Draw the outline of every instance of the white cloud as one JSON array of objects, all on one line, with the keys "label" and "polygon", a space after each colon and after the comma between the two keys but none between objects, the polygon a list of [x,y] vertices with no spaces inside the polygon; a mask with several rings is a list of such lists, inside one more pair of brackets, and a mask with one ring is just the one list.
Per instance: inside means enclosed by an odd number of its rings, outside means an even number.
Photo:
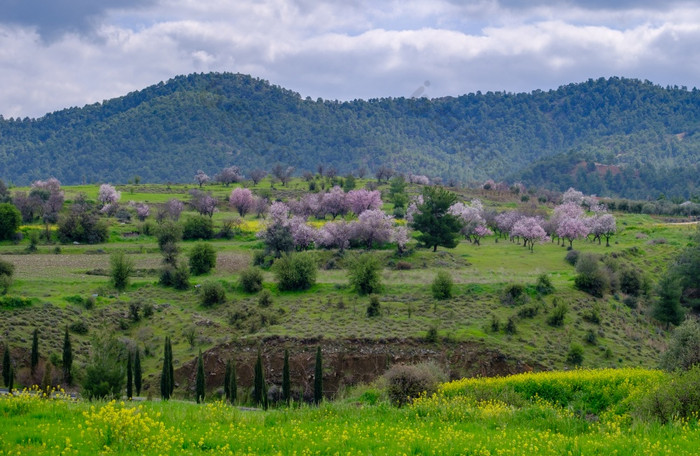
[{"label": "white cloud", "polygon": [[89,16],[102,18],[90,31],[65,33],[48,41],[41,34],[41,28],[31,24],[0,24],[0,111],[5,116],[40,116],[46,112],[116,97],[179,74],[204,71],[227,71],[249,73],[309,96],[346,99],[410,95],[426,81],[432,82],[423,92],[429,96],[457,95],[478,90],[522,91],[553,88],[559,85],[597,77],[615,75],[648,79],[661,84],[699,85],[700,61],[696,44],[700,41],[700,11],[691,4],[678,1],[662,7],[630,2],[629,6],[595,10],[583,2],[561,5],[554,2],[527,3],[484,1],[478,2],[398,2],[283,0],[256,1],[198,0],[164,0],[159,4],[149,2],[136,9],[104,10]]}]

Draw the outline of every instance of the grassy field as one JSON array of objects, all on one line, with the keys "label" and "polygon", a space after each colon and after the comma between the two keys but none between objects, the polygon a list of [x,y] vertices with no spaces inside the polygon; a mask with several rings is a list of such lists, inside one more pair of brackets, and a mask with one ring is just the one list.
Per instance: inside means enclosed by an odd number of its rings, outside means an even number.
[{"label": "grassy field", "polygon": [[371,386],[354,390],[339,400],[316,407],[301,405],[264,411],[241,410],[218,401],[199,405],[186,402],[78,402],[63,398],[49,399],[27,393],[14,397],[0,396],[0,455],[64,455],[131,454],[168,455],[182,454],[245,455],[400,455],[404,454],[441,455],[465,454],[476,455],[695,455],[700,447],[700,430],[697,417],[678,419],[665,424],[640,416],[637,405],[639,398],[670,378],[658,370],[618,369],[518,375],[493,379],[468,379],[442,385],[434,396],[420,398],[402,409],[392,406]]},{"label": "grassy field", "polygon": [[[553,242],[536,245],[533,253],[510,241],[487,236],[479,246],[463,241],[456,249],[423,250],[410,242],[408,252],[400,257],[392,246],[373,252],[382,259],[384,291],[379,295],[383,312],[380,318],[366,318],[367,297],[358,296],[348,285],[345,259],[330,251],[313,251],[319,265],[317,283],[307,292],[279,292],[271,272],[264,272],[264,287],[272,293],[273,306],[261,310],[257,295],[244,293],[238,287],[239,272],[251,264],[253,253],[263,245],[253,236],[261,221],[248,214],[235,238],[210,240],[218,253],[217,268],[208,275],[191,278],[193,286],[211,280],[222,282],[227,292],[227,303],[208,309],[199,304],[198,287],[182,292],[157,285],[161,258],[155,237],[139,234],[141,222],[110,222],[110,242],[98,245],[39,245],[36,253],[26,254],[27,240],[17,245],[7,242],[0,244],[0,256],[16,265],[15,282],[9,293],[33,299],[34,304],[26,309],[1,310],[0,335],[13,346],[29,349],[33,327],[39,327],[43,345],[42,356],[59,355],[65,325],[83,322],[88,328],[87,334],[73,334],[78,366],[86,362],[91,338],[109,332],[143,348],[145,372],[153,379],[157,376],[164,337],[172,335],[177,368],[192,359],[199,349],[206,350],[234,341],[257,342],[276,335],[296,339],[409,339],[422,341],[431,329],[436,329],[439,340],[476,342],[543,370],[567,367],[565,359],[571,343],[584,345],[584,367],[656,366],[668,333],[649,316],[650,300],[642,297],[634,310],[625,305],[620,294],[596,298],[573,289],[574,268],[564,260],[567,250]],[[613,256],[644,271],[652,284],[664,272],[669,260],[685,246],[696,229],[695,225],[672,224],[644,215],[616,214],[618,229],[610,247],[582,240],[574,241],[575,250]],[[132,185],[120,187],[123,201],[162,202],[174,197],[186,200],[189,185]],[[109,284],[109,253],[123,251],[134,261],[136,270],[129,287],[119,294]],[[429,287],[438,270],[450,271],[456,285],[453,299],[435,301]],[[264,181],[254,190],[271,192],[273,198],[292,198],[303,193],[306,184],[296,179],[287,189]],[[502,291],[513,283],[528,286],[527,304],[516,306],[502,304]],[[551,327],[545,322],[556,300],[570,307],[563,326]],[[555,287],[554,294],[539,297],[531,288],[541,274],[547,274]],[[129,304],[153,305],[154,314],[137,322],[129,320]],[[484,200],[486,207],[515,208],[520,202],[500,196]],[[509,317],[515,319],[517,330],[513,335],[490,329],[494,318],[504,326]],[[98,186],[65,187],[67,200],[81,192],[95,198]],[[234,213],[222,206],[214,218],[216,226]],[[219,185],[206,187],[222,199],[232,188]],[[96,308],[87,310],[79,303],[89,296],[96,296]],[[517,316],[522,306],[534,307],[534,316]],[[584,318],[594,310],[601,315],[598,323]],[[462,198],[484,197],[484,191],[463,194]],[[195,242],[182,242],[184,256]],[[43,226],[23,226],[25,234]],[[409,270],[396,269],[399,262],[409,265]]]}]

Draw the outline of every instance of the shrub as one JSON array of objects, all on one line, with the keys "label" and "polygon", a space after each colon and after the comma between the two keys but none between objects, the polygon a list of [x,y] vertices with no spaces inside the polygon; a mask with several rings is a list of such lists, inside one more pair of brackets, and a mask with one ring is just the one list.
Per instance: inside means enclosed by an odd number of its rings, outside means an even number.
[{"label": "shrub", "polygon": [[441,270],[436,275],[432,283],[431,288],[432,294],[435,299],[448,299],[452,297],[452,291],[453,283],[452,276],[448,272]]},{"label": "shrub", "polygon": [[159,283],[164,286],[170,286],[179,290],[185,290],[190,287],[189,278],[189,268],[183,261],[176,267],[169,265],[164,266],[160,273]]},{"label": "shrub", "polygon": [[0,240],[11,240],[19,228],[21,221],[21,215],[19,210],[13,205],[9,203],[2,203],[0,206]]},{"label": "shrub", "polygon": [[569,263],[570,265],[575,266],[578,260],[580,253],[578,250],[569,250],[566,255],[565,257],[565,261]]},{"label": "shrub", "polygon": [[501,324],[500,320],[498,318],[495,314],[492,314],[492,320],[491,318],[490,328],[492,332],[497,332],[500,330]]},{"label": "shrub", "polygon": [[190,272],[194,275],[199,275],[207,273],[216,266],[216,262],[217,256],[215,251],[211,244],[205,243],[197,243],[191,250],[189,258],[189,264]]},{"label": "shrub", "polygon": [[123,385],[124,385],[126,350],[122,344],[112,337],[104,339],[95,339],[92,343],[92,353],[90,361],[86,367],[85,371],[86,375],[83,383],[83,395],[89,399],[99,399],[107,397],[120,397]]},{"label": "shrub", "polygon": [[663,368],[668,370],[683,369],[689,369],[694,365],[700,365],[700,323],[692,319],[688,319],[674,330],[666,352],[662,355],[661,364]]},{"label": "shrub", "polygon": [[152,316],[154,312],[154,308],[152,304],[151,303],[147,303],[143,305],[143,316],[144,318],[148,318]]},{"label": "shrub", "polygon": [[518,310],[517,314],[519,318],[534,318],[539,312],[539,306],[537,305],[530,305],[522,307]]},{"label": "shrub", "polygon": [[588,311],[582,314],[582,318],[586,321],[590,323],[596,324],[600,324],[601,321],[600,310],[599,306],[596,304]]},{"label": "shrub", "polygon": [[95,213],[85,210],[85,211],[71,212],[67,215],[59,219],[57,233],[59,240],[64,243],[73,242],[77,242],[93,244],[105,242],[108,237],[108,229],[107,225],[104,221],[99,219]]},{"label": "shrub", "polygon": [[308,289],[315,284],[317,271],[317,266],[313,257],[307,254],[297,253],[284,255],[276,261],[273,266],[273,271],[277,279],[279,289],[283,291],[302,290]]},{"label": "shrub", "polygon": [[429,396],[436,392],[437,386],[440,381],[444,380],[445,375],[441,375],[441,369],[432,363],[423,363],[416,365],[396,365],[391,367],[384,375],[387,385],[388,396],[392,402],[399,407],[408,403],[413,399],[424,393]]},{"label": "shrub", "polygon": [[630,267],[623,267],[618,274],[619,278],[619,283],[620,291],[631,296],[638,296],[644,292],[644,287],[645,281],[643,275],[638,269]]},{"label": "shrub", "polygon": [[245,292],[250,293],[254,293],[258,292],[262,289],[263,275],[261,270],[252,266],[241,271],[239,281],[240,286]]},{"label": "shrub", "polygon": [[538,278],[535,287],[536,291],[541,295],[548,295],[554,292],[554,287],[548,275],[545,273],[538,276]]},{"label": "shrub", "polygon": [[182,228],[179,224],[172,221],[166,221],[158,226],[155,232],[157,239],[159,247],[162,251],[167,244],[175,244],[182,239],[183,232]]},{"label": "shrub", "polygon": [[605,293],[609,288],[610,284],[609,278],[601,267],[597,256],[592,254],[582,254],[579,258],[576,264],[577,275],[574,282],[576,288],[597,297],[603,297]]},{"label": "shrub", "polygon": [[76,334],[83,335],[87,334],[89,332],[89,328],[86,323],[82,320],[71,323],[68,327],[70,331]]},{"label": "shrub", "polygon": [[0,299],[0,308],[6,308],[10,309],[17,308],[29,307],[32,303],[31,299],[27,298],[12,296],[2,296]]},{"label": "shrub", "polygon": [[213,222],[211,218],[203,215],[188,217],[184,223],[182,234],[183,239],[188,240],[199,239],[203,239],[205,240],[210,239],[214,236]]},{"label": "shrub", "polygon": [[425,339],[427,343],[434,343],[438,341],[438,329],[436,325],[432,325],[428,328]]},{"label": "shrub", "polygon": [[398,261],[395,266],[396,270],[410,270],[413,268],[412,267],[411,263],[404,261]]},{"label": "shrub", "polygon": [[267,307],[271,306],[272,302],[272,298],[271,293],[269,290],[263,290],[260,294],[258,300],[258,302],[259,306],[263,307]]},{"label": "shrub", "polygon": [[8,275],[4,274],[3,274],[1,275],[0,276],[0,295],[6,295],[9,290],[13,282],[12,277]]},{"label": "shrub", "polygon": [[381,270],[381,265],[378,258],[371,254],[364,254],[357,257],[351,262],[348,273],[350,284],[356,292],[363,295],[380,292],[382,287],[380,274]]},{"label": "shrub", "polygon": [[515,320],[513,317],[509,317],[506,324],[504,328],[504,331],[506,334],[513,335],[517,333],[517,329]]},{"label": "shrub", "polygon": [[578,366],[582,365],[583,359],[584,349],[580,344],[574,343],[570,347],[566,357],[566,363],[571,365]]},{"label": "shrub", "polygon": [[380,306],[380,302],[377,296],[375,295],[374,295],[370,297],[370,301],[366,311],[367,317],[375,317],[380,316],[381,312]]},{"label": "shrub", "polygon": [[563,325],[566,315],[568,311],[568,306],[562,302],[558,302],[555,298],[554,303],[554,307],[551,314],[547,317],[547,322],[550,326],[559,327]]},{"label": "shrub", "polygon": [[132,260],[126,257],[125,253],[121,251],[111,255],[110,260],[110,275],[114,288],[121,291],[127,287],[129,283],[129,277],[133,270],[134,264]]},{"label": "shrub", "polygon": [[265,251],[259,250],[254,252],[253,257],[253,265],[261,267],[263,269],[269,269],[274,262],[274,257],[265,253]]},{"label": "shrub", "polygon": [[700,365],[695,365],[687,371],[679,371],[668,381],[660,382],[657,388],[640,399],[635,405],[635,414],[645,419],[652,420],[657,420],[663,423],[679,420],[697,419],[698,410],[700,410]]},{"label": "shrub", "polygon": [[201,288],[201,304],[206,307],[210,307],[216,304],[221,304],[225,302],[226,296],[224,288],[222,284],[218,282],[209,281],[204,283]]},{"label": "shrub", "polygon": [[512,284],[507,286],[502,293],[500,300],[503,305],[518,305],[523,304],[528,301],[528,297],[525,291],[525,287],[520,284]]}]

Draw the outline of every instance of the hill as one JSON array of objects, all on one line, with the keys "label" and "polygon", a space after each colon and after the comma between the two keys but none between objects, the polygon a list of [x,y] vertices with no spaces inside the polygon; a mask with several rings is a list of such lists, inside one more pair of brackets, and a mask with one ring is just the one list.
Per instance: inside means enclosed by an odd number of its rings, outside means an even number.
[{"label": "hill", "polygon": [[106,182],[123,183],[137,175],[149,182],[190,181],[198,168],[212,174],[233,163],[246,171],[279,163],[295,167],[297,171],[314,170],[320,163],[344,173],[364,168],[373,170],[384,164],[400,171],[439,177],[464,183],[494,179],[522,180],[526,183],[563,189],[573,185],[587,193],[641,197],[666,195],[690,197],[700,188],[698,163],[700,112],[700,91],[674,87],[663,88],[646,81],[616,78],[594,80],[530,94],[480,93],[434,99],[387,98],[344,102],[311,99],[246,75],[209,73],[181,76],[110,101],[51,113],[37,119],[0,119],[0,179],[19,185],[53,175],[65,184]]}]

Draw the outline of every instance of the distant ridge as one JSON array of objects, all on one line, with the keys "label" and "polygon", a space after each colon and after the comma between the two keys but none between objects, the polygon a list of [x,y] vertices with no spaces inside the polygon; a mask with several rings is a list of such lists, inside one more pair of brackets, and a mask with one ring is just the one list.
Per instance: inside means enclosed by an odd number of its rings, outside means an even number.
[{"label": "distant ridge", "polygon": [[384,164],[397,170],[471,184],[488,178],[518,180],[533,185],[563,189],[572,185],[591,193],[647,198],[663,193],[685,197],[700,194],[700,91],[658,86],[647,81],[619,78],[599,79],[526,94],[480,93],[434,99],[387,98],[344,102],[304,99],[299,94],[243,74],[211,73],[178,77],[105,102],[51,113],[38,119],[0,119],[0,179],[19,186],[54,175],[64,184],[103,182],[123,183],[137,175],[145,182],[190,182],[198,168],[212,175],[227,165],[239,165],[245,172],[255,168],[269,169],[276,163],[295,167],[298,172],[315,169],[319,163],[334,167],[342,174],[364,167],[371,171]]}]

